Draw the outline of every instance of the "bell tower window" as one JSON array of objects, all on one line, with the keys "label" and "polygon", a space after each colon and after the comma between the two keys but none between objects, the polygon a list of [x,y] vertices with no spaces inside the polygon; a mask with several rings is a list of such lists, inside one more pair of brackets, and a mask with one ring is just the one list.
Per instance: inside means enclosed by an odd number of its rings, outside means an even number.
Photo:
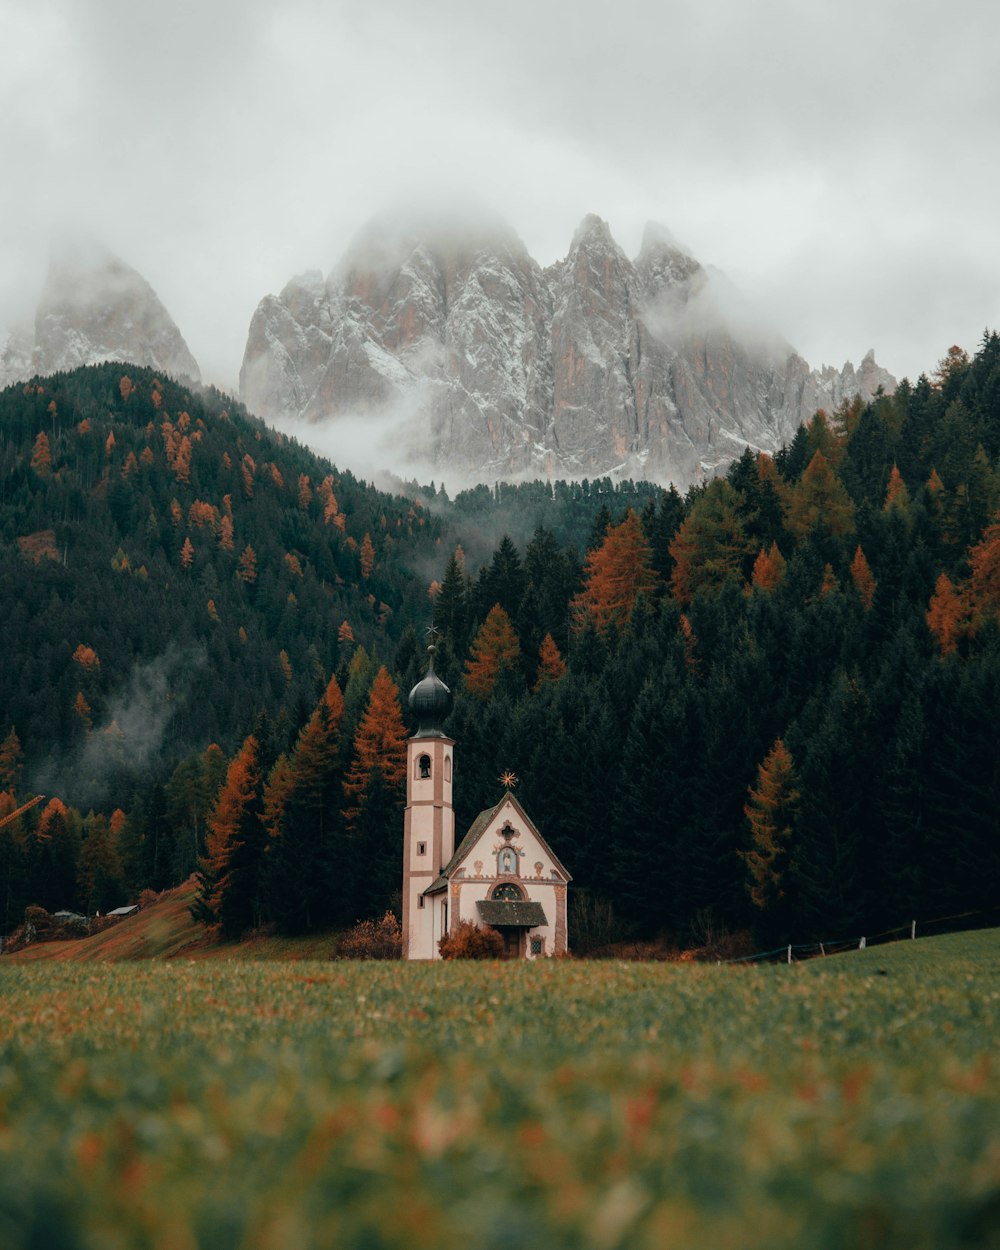
[{"label": "bell tower window", "polygon": [[418,760],[418,779],[429,779],[431,776],[431,761],[430,756],[426,754],[422,754]]}]

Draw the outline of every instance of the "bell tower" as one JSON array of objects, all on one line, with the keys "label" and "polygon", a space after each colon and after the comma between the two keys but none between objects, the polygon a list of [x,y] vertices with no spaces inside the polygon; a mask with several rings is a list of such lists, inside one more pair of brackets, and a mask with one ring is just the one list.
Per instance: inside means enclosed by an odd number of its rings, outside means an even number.
[{"label": "bell tower", "polygon": [[408,959],[438,959],[438,941],[448,930],[448,896],[446,890],[428,897],[423,892],[436,881],[454,853],[455,821],[452,803],[453,742],[441,728],[451,706],[451,692],[434,672],[434,645],[428,647],[429,662],[427,675],[410,691],[409,704],[419,724],[407,745],[407,773],[403,855],[403,956]]}]

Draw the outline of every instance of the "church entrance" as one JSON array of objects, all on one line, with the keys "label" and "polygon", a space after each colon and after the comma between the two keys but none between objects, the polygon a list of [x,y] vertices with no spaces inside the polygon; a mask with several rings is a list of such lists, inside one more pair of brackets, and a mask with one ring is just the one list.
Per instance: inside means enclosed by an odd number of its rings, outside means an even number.
[{"label": "church entrance", "polygon": [[495,928],[501,934],[504,944],[503,959],[522,959],[524,954],[524,945],[523,941],[524,931],[522,927],[516,926],[502,925]]}]

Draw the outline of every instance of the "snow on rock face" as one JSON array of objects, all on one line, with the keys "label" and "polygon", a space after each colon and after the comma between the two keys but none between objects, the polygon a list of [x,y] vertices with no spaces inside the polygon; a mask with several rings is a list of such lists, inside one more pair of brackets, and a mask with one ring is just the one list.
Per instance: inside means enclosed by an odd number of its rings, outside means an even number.
[{"label": "snow on rock face", "polygon": [[0,343],[0,380],[3,384],[109,360],[147,366],[181,380],[197,383],[200,379],[199,368],[172,318],[147,282],[136,271],[97,245],[89,244],[53,260],[36,313],[33,331],[21,331],[17,353]]},{"label": "snow on rock face", "polygon": [[292,280],[278,297],[265,296],[252,319],[240,380],[242,400],[266,419],[300,418],[325,423],[350,414],[389,414],[396,452],[472,480],[494,475],[645,476],[684,487],[725,466],[747,446],[773,451],[821,406],[831,410],[844,400],[896,385],[869,352],[859,369],[813,371],[779,336],[761,329],[758,318],[720,274],[705,269],[662,227],[650,225],[635,263],[625,256],[600,218],[588,215],[577,230],[566,258],[542,271],[509,228],[400,229],[373,222],[325,281],[316,273]]}]

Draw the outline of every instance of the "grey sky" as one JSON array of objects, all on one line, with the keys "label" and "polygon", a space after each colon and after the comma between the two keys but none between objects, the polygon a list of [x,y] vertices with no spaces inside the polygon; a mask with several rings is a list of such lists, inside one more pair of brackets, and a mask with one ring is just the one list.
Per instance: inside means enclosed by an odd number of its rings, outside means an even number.
[{"label": "grey sky", "polygon": [[502,6],[447,0],[377,2],[216,0],[0,0],[0,324],[38,292],[51,232],[68,224],[88,228],[151,282],[178,323],[208,380],[234,387],[250,318],[258,299],[307,267],[327,270],[368,216],[416,197],[475,195],[508,220],[543,264],[564,255],[578,221],[591,210],[606,218],[625,251],[635,254],[646,219],[662,220],[703,261],[719,267],[814,365],[859,358],[868,347],[897,375],[930,369],[953,341],[973,350],[985,325],[1000,326],[1000,166],[995,135],[1000,114],[1000,8],[991,0],[822,0],[619,0],[615,3],[506,0]]}]

